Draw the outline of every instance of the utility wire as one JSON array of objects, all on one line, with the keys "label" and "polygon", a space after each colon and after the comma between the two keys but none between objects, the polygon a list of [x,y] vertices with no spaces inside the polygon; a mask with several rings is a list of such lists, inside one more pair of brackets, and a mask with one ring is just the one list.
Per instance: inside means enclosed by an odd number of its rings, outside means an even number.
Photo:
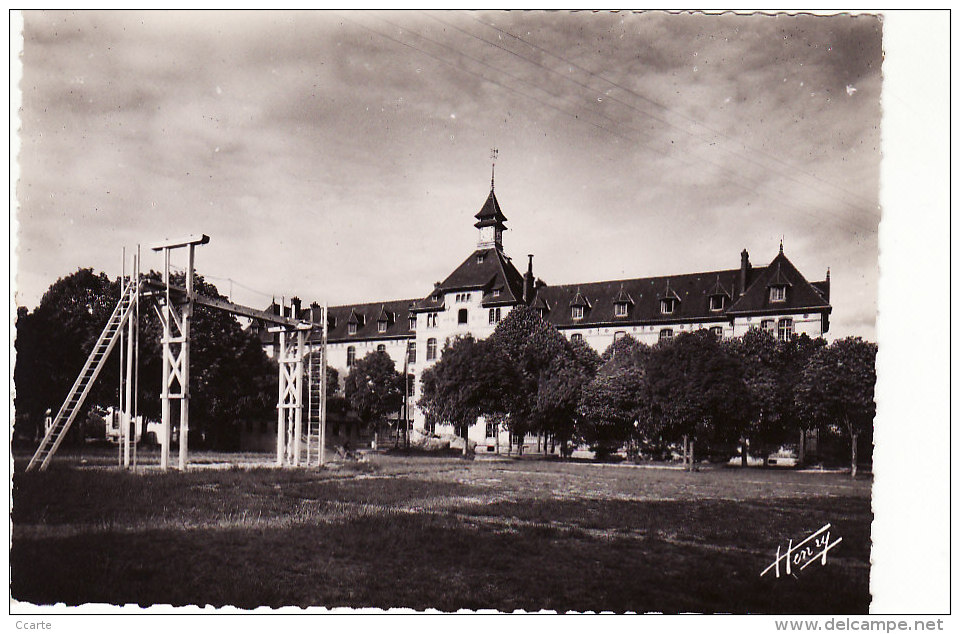
[{"label": "utility wire", "polygon": [[[800,172],[806,176],[847,195],[860,200],[871,207],[876,207],[876,202],[848,190],[788,162],[775,155],[758,148],[753,147],[740,140],[735,139],[726,134],[643,95],[559,55],[492,24],[471,16],[474,21],[540,51],[608,84],[632,95],[660,109],[731,142],[739,145],[745,150],[755,152],[794,171]],[[465,33],[470,36],[515,55],[531,63],[548,70],[582,86],[580,83],[538,62],[531,60],[508,49],[439,19],[428,13],[424,13],[434,19]],[[611,96],[610,99],[639,111],[658,121],[685,133],[707,141],[703,138],[645,111],[642,111]],[[741,157],[765,168],[769,167],[744,156]],[[849,205],[855,207],[851,202],[843,201]],[[731,154],[733,151],[721,148]]]},{"label": "utility wire", "polygon": [[[471,71],[414,45],[378,31],[344,16],[349,21],[370,32],[412,49],[463,72],[499,86],[533,100],[540,104],[611,134],[634,144],[638,144],[657,152],[667,158],[695,167],[698,165],[686,159],[669,155],[662,150],[638,139],[630,138],[603,126],[587,120],[529,94],[483,75]],[[378,19],[401,31],[408,32],[424,41],[432,43],[474,62],[490,68],[517,81],[529,85],[555,97],[559,97],[543,88],[508,73],[488,63],[468,55],[451,46],[436,41],[408,28],[393,23],[383,18]],[[876,228],[839,215],[834,215],[835,220],[853,229],[875,234]],[[738,183],[734,180],[726,183],[762,197],[766,196],[755,187]],[[712,165],[736,178],[742,177],[727,167],[701,157],[702,162]],[[808,211],[796,208],[802,214],[815,219],[815,215]],[[593,88],[574,82],[584,87],[593,92]],[[642,134],[642,130],[630,128],[632,130]],[[618,125],[623,125],[605,116]],[[634,107],[624,104],[642,113]]]}]

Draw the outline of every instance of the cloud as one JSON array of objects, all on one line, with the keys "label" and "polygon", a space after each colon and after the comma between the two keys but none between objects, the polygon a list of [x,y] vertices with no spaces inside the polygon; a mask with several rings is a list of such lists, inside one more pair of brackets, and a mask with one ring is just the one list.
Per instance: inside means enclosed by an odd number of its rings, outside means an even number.
[{"label": "cloud", "polygon": [[543,12],[339,13],[26,12],[19,195],[21,257],[18,301],[34,305],[48,283],[84,264],[118,274],[120,246],[201,230],[214,239],[197,256],[201,271],[273,293],[336,303],[423,295],[465,257],[475,243],[472,217],[487,196],[490,147],[500,147],[496,191],[510,222],[505,246],[515,256],[536,252],[538,275],[557,283],[734,267],[745,245],[759,262],[773,257],[782,234],[790,257],[812,279],[835,267],[833,333],[871,336],[876,299],[876,234],[879,161],[880,23],[878,18]]}]

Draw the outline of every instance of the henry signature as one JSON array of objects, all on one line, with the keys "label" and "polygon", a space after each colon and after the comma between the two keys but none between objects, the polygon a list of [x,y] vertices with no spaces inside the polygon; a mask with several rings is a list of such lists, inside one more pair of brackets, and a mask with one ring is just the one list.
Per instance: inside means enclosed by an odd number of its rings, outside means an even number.
[{"label": "henry signature", "polygon": [[784,569],[786,575],[793,575],[795,570],[799,572],[815,561],[819,560],[825,566],[827,553],[841,542],[842,538],[838,537],[834,542],[830,541],[830,532],[831,524],[827,524],[800,542],[794,545],[793,540],[789,541],[785,552],[781,553],[781,546],[777,547],[775,562],[760,573],[760,577],[773,570],[778,579],[781,575],[781,564],[785,564]]}]

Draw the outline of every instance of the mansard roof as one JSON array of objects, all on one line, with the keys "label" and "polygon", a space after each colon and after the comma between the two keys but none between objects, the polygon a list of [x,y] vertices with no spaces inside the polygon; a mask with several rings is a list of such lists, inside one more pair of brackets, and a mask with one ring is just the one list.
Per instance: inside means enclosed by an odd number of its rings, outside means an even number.
[{"label": "mansard roof", "polygon": [[[543,301],[551,305],[575,305],[578,295],[591,304],[591,310],[581,319],[574,321],[570,310],[554,311],[545,316],[546,320],[558,327],[571,326],[581,327],[594,324],[624,324],[624,317],[616,317],[615,304],[627,294],[633,302],[628,322],[661,323],[672,323],[685,320],[718,320],[718,312],[709,310],[709,297],[719,276],[722,284],[732,289],[740,276],[740,269],[731,270],[647,278],[640,278],[542,287],[538,289],[537,301]],[[679,299],[678,304],[670,315],[661,315],[660,300],[666,297]]]},{"label": "mansard roof", "polygon": [[[348,305],[332,306],[328,307],[328,341],[363,340],[385,339],[411,337],[415,332],[409,328],[410,309],[417,300],[405,299],[390,301]],[[310,341],[319,341],[322,335],[319,329],[313,329],[310,334]],[[385,332],[379,332],[378,322],[391,315],[393,319],[387,319],[387,327]],[[349,334],[348,327],[349,323],[357,326],[356,334]],[[305,317],[307,308],[300,312]]]},{"label": "mansard roof", "polygon": [[473,225],[477,228],[493,225],[502,224],[507,220],[502,211],[492,188],[481,210],[474,216],[479,221]]},{"label": "mansard roof", "polygon": [[[762,314],[766,312],[781,312],[793,310],[812,311],[816,309],[829,309],[829,281],[817,282],[819,288],[808,282],[781,251],[767,268],[756,272],[752,283],[748,285],[746,292],[734,302],[726,312],[730,314]],[[785,301],[770,303],[769,286],[788,286]]]}]

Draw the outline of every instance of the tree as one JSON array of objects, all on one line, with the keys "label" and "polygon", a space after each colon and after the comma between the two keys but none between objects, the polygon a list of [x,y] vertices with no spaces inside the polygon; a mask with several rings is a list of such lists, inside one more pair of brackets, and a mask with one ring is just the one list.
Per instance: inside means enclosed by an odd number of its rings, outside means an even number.
[{"label": "tree", "polygon": [[839,425],[847,432],[851,443],[851,474],[854,478],[857,473],[857,453],[859,436],[872,430],[876,409],[874,394],[876,379],[875,365],[877,345],[857,337],[849,337],[836,341],[818,350],[811,356],[795,389],[795,401],[798,411],[808,420],[828,425]]},{"label": "tree", "polygon": [[509,410],[506,398],[516,377],[513,367],[505,355],[487,340],[478,341],[469,334],[446,343],[440,360],[422,373],[422,395],[418,403],[430,421],[452,424],[464,441],[463,454],[467,455],[469,448],[468,435],[469,429],[481,415],[493,421],[503,420]]},{"label": "tree", "polygon": [[[48,288],[36,310],[18,309],[15,349],[17,353],[14,377],[16,390],[15,405],[17,414],[18,436],[34,438],[42,432],[44,412],[49,407],[55,414],[72,386],[119,299],[119,280],[111,280],[103,273],[95,274],[91,268],[81,268],[73,274],[59,279]],[[83,411],[78,412],[77,419],[83,421],[91,404],[117,405],[118,365],[115,354],[106,362],[101,378],[92,388]]]},{"label": "tree", "polygon": [[748,392],[743,380],[743,369],[738,359],[723,348],[715,335],[705,330],[694,332],[684,332],[673,338],[659,343],[651,351],[646,364],[646,383],[650,401],[648,412],[654,424],[658,424],[666,436],[682,440],[684,445],[684,460],[692,470],[694,462],[694,440],[732,442],[738,439],[750,417]]},{"label": "tree", "polygon": [[[104,273],[94,274],[92,269],[81,269],[51,285],[35,311],[18,310],[17,365],[15,372],[17,418],[33,427],[42,424],[43,411],[49,407],[55,412],[65,398],[119,299],[119,280],[110,280]],[[258,340],[243,329],[235,317],[223,311],[196,305],[191,326],[191,431],[219,448],[233,448],[239,443],[239,426],[246,419],[269,416],[276,406],[277,368],[264,354]],[[154,311],[144,302],[140,309],[138,410],[147,417],[158,418],[160,406],[157,395],[161,381],[161,329]],[[87,398],[86,407],[116,405],[119,376],[118,347],[116,347]],[[197,276],[195,288],[204,295],[221,298],[215,287]],[[183,274],[173,276],[173,283],[183,285]],[[85,420],[86,412],[78,412],[78,420]],[[149,272],[149,276],[159,280],[159,273]]]},{"label": "tree", "polygon": [[554,358],[546,370],[540,376],[537,387],[536,416],[543,431],[560,442],[562,456],[567,457],[571,451],[569,444],[583,424],[579,406],[587,386],[593,381],[600,363],[600,357],[594,350],[582,341],[574,341]]},{"label": "tree", "polygon": [[645,403],[645,361],[650,349],[628,335],[614,342],[602,355],[602,364],[591,381],[583,387],[578,408],[580,419],[578,429],[580,437],[591,445],[597,455],[602,457],[626,442],[640,440],[641,435],[638,426]]},{"label": "tree", "polygon": [[396,370],[394,362],[386,352],[375,351],[368,354],[353,365],[345,380],[344,391],[347,401],[364,425],[373,424],[377,435],[381,423],[388,413],[397,412],[402,404],[404,389],[404,376]]},{"label": "tree", "polygon": [[[558,361],[560,357],[574,355],[571,345],[555,327],[547,323],[531,308],[522,305],[514,307],[489,338],[490,344],[495,347],[512,366],[512,373],[515,378],[502,395],[511,436],[521,436],[529,431],[549,430],[551,409],[570,410],[548,395],[560,396],[559,386],[565,383],[564,379],[551,380],[553,372],[572,360]],[[544,392],[541,398],[541,387]]]}]

